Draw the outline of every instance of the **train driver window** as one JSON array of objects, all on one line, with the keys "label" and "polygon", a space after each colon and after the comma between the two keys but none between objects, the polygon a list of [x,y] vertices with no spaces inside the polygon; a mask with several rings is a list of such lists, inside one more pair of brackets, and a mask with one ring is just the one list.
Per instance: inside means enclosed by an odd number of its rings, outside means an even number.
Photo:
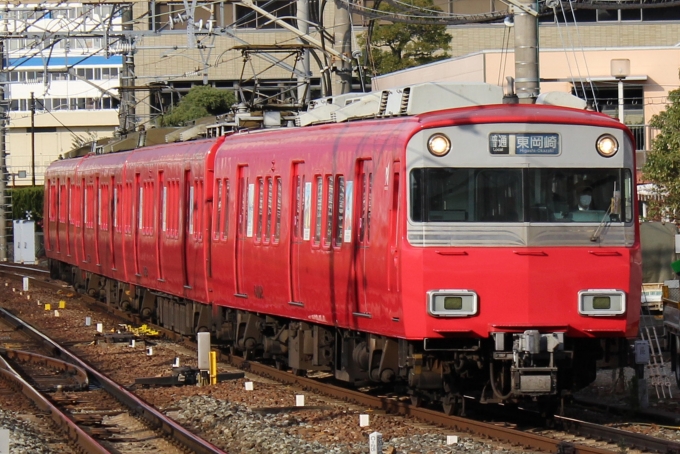
[{"label": "train driver window", "polygon": [[632,173],[625,169],[518,168],[514,169],[487,168],[483,169],[467,168],[415,168],[410,171],[410,214],[412,222],[474,222],[507,223],[521,222],[544,223],[582,222],[590,223],[613,222],[632,222]]},{"label": "train driver window", "polygon": [[524,222],[522,180],[522,169],[422,168],[412,170],[410,176],[410,208],[412,220],[416,222]]},{"label": "train driver window", "polygon": [[631,193],[627,189],[630,172],[623,169],[564,169],[528,169],[528,175],[530,204],[529,222],[585,222],[589,223],[612,222],[629,222],[633,219],[627,208],[630,204]]}]

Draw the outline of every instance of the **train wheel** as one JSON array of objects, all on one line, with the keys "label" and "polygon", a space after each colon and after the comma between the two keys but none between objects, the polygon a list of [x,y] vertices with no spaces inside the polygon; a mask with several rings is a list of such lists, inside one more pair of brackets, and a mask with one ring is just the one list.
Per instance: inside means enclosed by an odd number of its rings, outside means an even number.
[{"label": "train wheel", "polygon": [[293,368],[292,371],[295,376],[304,377],[306,376],[307,372],[305,369],[299,369]]},{"label": "train wheel", "polygon": [[410,396],[411,404],[415,407],[421,407],[423,403],[423,399],[421,396],[417,395],[412,395]]},{"label": "train wheel", "polygon": [[464,398],[461,396],[448,393],[442,400],[442,405],[444,413],[449,416],[454,415],[464,415]]},{"label": "train wheel", "polygon": [[671,363],[674,375],[675,375],[676,383],[680,388],[680,336],[676,335],[673,335],[671,341]]}]

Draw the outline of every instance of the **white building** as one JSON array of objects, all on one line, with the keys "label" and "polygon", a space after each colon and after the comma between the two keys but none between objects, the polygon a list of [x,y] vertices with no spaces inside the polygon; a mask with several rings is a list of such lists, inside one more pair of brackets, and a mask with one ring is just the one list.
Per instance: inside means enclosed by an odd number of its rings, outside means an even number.
[{"label": "white building", "polygon": [[[118,55],[107,55],[103,49],[103,38],[94,36],[101,28],[102,19],[111,16],[113,5],[96,5],[68,4],[37,11],[32,4],[9,7],[0,13],[0,24],[9,32],[21,33],[29,38],[4,39],[5,99],[9,100],[7,107],[10,118],[6,143],[8,171],[10,175],[9,185],[42,184],[44,171],[51,162],[70,150],[77,144],[112,135],[119,122],[118,117],[120,74],[122,66],[122,57]],[[93,33],[90,38],[62,38],[69,32]],[[122,19],[114,16],[113,26],[119,25]]]}]

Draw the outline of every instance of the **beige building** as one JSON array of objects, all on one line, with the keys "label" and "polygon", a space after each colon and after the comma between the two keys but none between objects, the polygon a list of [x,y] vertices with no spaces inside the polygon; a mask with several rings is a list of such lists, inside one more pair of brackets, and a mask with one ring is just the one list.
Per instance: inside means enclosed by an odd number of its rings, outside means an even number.
[{"label": "beige building", "polygon": [[[136,124],[151,128],[156,117],[194,85],[207,83],[217,87],[240,91],[248,100],[257,86],[259,93],[284,103],[297,96],[298,77],[303,77],[300,51],[289,47],[300,42],[295,35],[264,15],[233,3],[196,2],[195,33],[187,33],[189,23],[183,2],[135,2],[130,17],[102,4],[92,13],[89,5],[68,4],[66,15],[72,24],[84,27],[82,18],[113,16],[112,31],[130,33],[135,36],[130,77],[125,77],[122,54],[131,43],[107,43],[102,39],[78,40],[57,50],[67,55],[76,51],[101,57],[89,66],[81,63],[82,71],[92,70],[97,88],[83,81],[50,76],[37,83],[29,78],[31,70],[37,72],[56,54],[46,45],[36,58],[42,59],[38,66],[4,68],[10,79],[11,117],[7,144],[9,172],[17,185],[31,184],[32,168],[31,156],[34,151],[36,184],[40,184],[47,164],[72,148],[77,139],[112,137],[118,125],[119,87],[132,84],[135,88],[127,91],[135,108],[130,113]],[[630,59],[630,73],[624,80],[624,121],[633,127],[641,149],[648,146],[650,135],[647,125],[652,115],[665,108],[668,91],[678,87],[680,28],[680,6],[645,9],[611,9],[612,2],[599,2],[608,9],[578,9],[574,16],[542,15],[539,28],[541,91],[573,91],[596,101],[599,110],[618,116],[618,80],[611,75],[611,59]],[[429,80],[466,80],[501,84],[506,76],[514,76],[514,28],[504,25],[503,18],[510,14],[505,3],[495,0],[435,0],[445,14],[467,14],[469,18],[496,17],[499,23],[449,26],[452,59],[375,79],[373,89]],[[338,61],[319,50],[310,59],[311,96],[321,96],[322,66],[332,68]],[[270,1],[253,2],[290,24],[295,24],[296,7],[294,2],[280,0]],[[323,38],[312,26],[311,35],[330,48],[337,24],[331,1],[327,2],[322,21],[328,32]],[[31,41],[6,40],[5,53],[19,59],[21,52],[37,54]],[[29,91],[43,101],[34,116],[35,127],[31,135]],[[358,13],[352,16],[353,37],[363,32],[367,20]],[[29,6],[12,6],[13,15],[24,21],[31,19]],[[317,9],[319,2],[309,1],[310,10]],[[12,82],[13,73],[27,72]],[[370,7],[374,2],[362,2],[361,7]],[[317,13],[310,20],[318,23]],[[352,88],[359,89],[356,78]]]},{"label": "beige building", "polygon": [[[560,91],[575,93],[597,106],[598,110],[618,118],[619,112],[618,85],[623,84],[624,93],[623,104],[624,122],[631,127],[636,137],[638,149],[646,150],[654,133],[647,125],[652,116],[665,109],[669,91],[679,88],[678,70],[680,66],[680,47],[620,47],[611,49],[601,48],[586,48],[575,51],[566,51],[562,49],[541,49],[539,56],[541,92]],[[372,87],[379,90],[426,81],[476,81],[500,85],[504,83],[506,76],[514,76],[514,52],[504,52],[500,50],[488,50],[374,78]],[[626,77],[618,78],[612,74],[612,60],[629,60],[630,72]]]}]

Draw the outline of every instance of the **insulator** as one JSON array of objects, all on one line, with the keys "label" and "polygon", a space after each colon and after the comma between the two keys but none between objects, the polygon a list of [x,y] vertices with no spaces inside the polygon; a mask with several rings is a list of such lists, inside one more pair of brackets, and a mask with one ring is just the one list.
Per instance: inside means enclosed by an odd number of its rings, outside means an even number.
[{"label": "insulator", "polygon": [[109,53],[112,55],[133,53],[136,49],[133,43],[122,43],[113,48],[109,48]]}]

